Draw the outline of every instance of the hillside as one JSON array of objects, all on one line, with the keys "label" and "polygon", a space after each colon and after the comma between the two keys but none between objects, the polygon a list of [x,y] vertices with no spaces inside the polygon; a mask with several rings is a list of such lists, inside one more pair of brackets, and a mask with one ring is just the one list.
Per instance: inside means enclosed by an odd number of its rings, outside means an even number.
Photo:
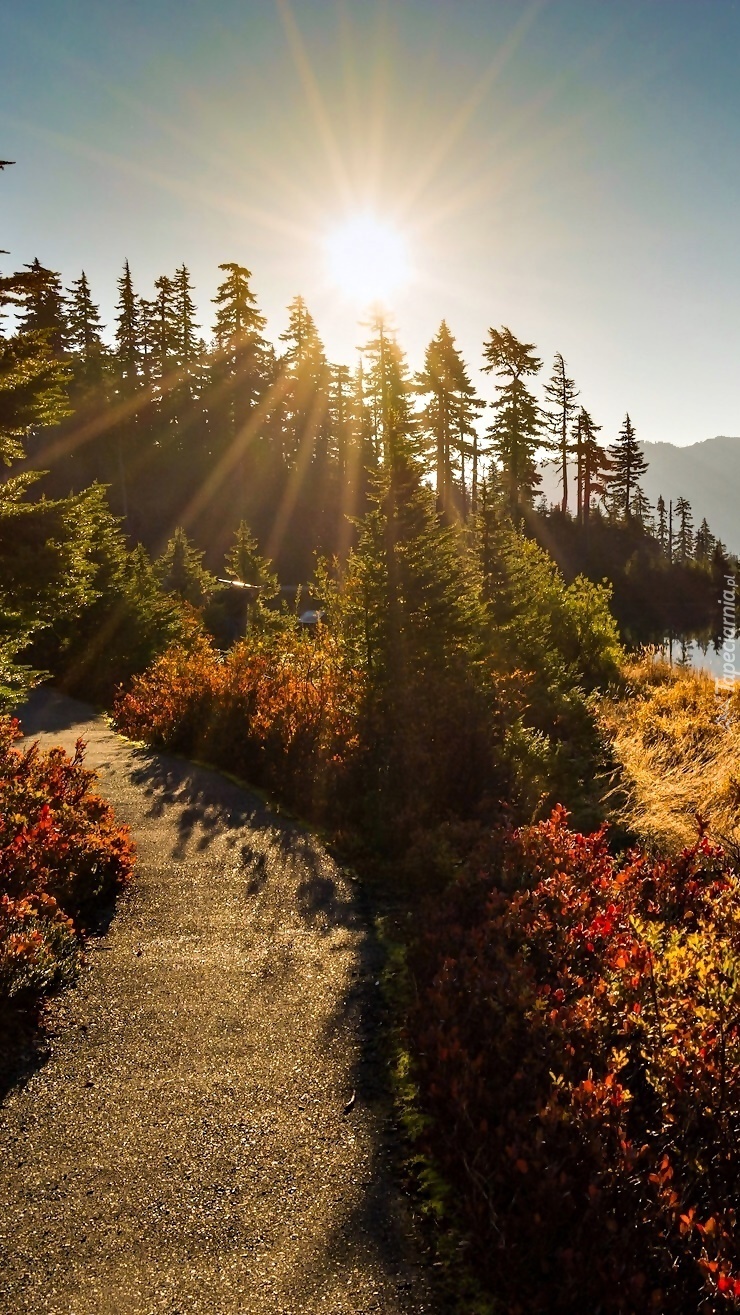
[{"label": "hillside", "polygon": [[[696,525],[706,517],[714,534],[721,538],[733,553],[740,553],[740,524],[738,516],[738,504],[740,500],[740,436],[719,436],[680,448],[667,442],[641,444],[649,468],[644,483],[645,492],[653,505],[661,493],[666,502],[682,495],[688,498],[692,505]],[[560,495],[556,467],[548,466],[543,469],[542,489],[548,501],[557,501]]]}]

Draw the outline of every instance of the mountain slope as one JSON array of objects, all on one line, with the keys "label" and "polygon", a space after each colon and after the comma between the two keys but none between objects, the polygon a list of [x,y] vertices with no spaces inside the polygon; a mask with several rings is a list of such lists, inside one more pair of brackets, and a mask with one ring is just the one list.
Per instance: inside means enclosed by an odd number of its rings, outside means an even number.
[{"label": "mountain slope", "polygon": [[[687,497],[692,506],[696,526],[706,517],[714,534],[721,538],[732,552],[740,554],[740,436],[719,436],[685,447],[678,447],[665,442],[641,444],[642,450],[650,466],[642,486],[653,505],[661,494],[667,504],[681,496]],[[558,501],[561,496],[557,470],[553,465],[542,469],[542,490],[548,502]],[[571,502],[575,501],[575,480],[573,471],[570,484]]]}]

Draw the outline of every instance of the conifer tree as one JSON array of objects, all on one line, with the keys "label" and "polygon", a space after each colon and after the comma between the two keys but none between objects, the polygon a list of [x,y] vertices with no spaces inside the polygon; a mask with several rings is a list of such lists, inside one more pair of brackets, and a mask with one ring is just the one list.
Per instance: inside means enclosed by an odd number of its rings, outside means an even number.
[{"label": "conifer tree", "polygon": [[195,319],[196,311],[190,274],[185,264],[176,270],[173,282],[173,307],[175,322],[175,347],[174,354],[181,373],[181,387],[189,393],[197,376],[201,354],[201,343],[197,333],[199,326]]},{"label": "conifer tree", "polygon": [[691,505],[687,499],[680,496],[675,505],[675,512],[678,519],[678,532],[676,540],[676,556],[683,565],[693,557],[693,519]]},{"label": "conifer tree", "polygon": [[540,482],[535,455],[542,425],[539,406],[523,380],[538,373],[543,362],[534,353],[534,345],[519,341],[507,326],[500,330],[490,329],[488,339],[484,346],[485,372],[494,372],[503,382],[497,384],[498,398],[492,405],[498,414],[490,430],[493,451],[502,468],[510,510],[518,516],[522,504],[531,504],[534,490]]},{"label": "conifer tree", "polygon": [[417,433],[417,426],[411,404],[412,386],[405,357],[385,316],[379,312],[374,314],[368,325],[370,336],[362,349],[367,365],[363,378],[366,394],[369,399],[373,426],[373,444],[376,458],[392,473],[397,458],[403,455],[404,465],[409,453],[418,453],[418,443],[414,441]]},{"label": "conifer tree", "polygon": [[298,296],[290,303],[288,327],[279,337],[287,346],[281,364],[283,384],[281,389],[285,455],[289,464],[294,464],[300,459],[302,464],[308,465],[312,459],[318,462],[325,475],[329,444],[329,367],[318,331],[302,297]]},{"label": "conifer tree", "polygon": [[99,365],[106,351],[102,336],[102,326],[99,309],[93,302],[86,274],[83,270],[80,277],[73,282],[67,293],[68,342],[71,349],[88,366]]},{"label": "conifer tree", "polygon": [[590,414],[582,407],[580,411],[580,423],[578,434],[580,449],[580,463],[582,486],[581,501],[581,513],[583,526],[588,525],[593,498],[603,498],[606,493],[609,464],[606,453],[598,442],[597,435],[603,427],[595,424]]},{"label": "conifer tree", "polygon": [[45,268],[36,257],[31,264],[24,267],[28,272],[20,297],[20,309],[18,315],[18,327],[21,332],[43,333],[51,351],[59,358],[63,356],[67,345],[68,329],[64,297],[59,273]]},{"label": "conifer tree", "polygon": [[631,519],[633,499],[638,489],[640,480],[647,472],[648,464],[639,446],[629,414],[627,414],[617,440],[608,450],[611,467],[609,490],[613,514],[627,521]]},{"label": "conifer tree", "polygon": [[211,371],[215,395],[214,406],[218,423],[225,429],[227,437],[243,431],[263,392],[267,365],[267,345],[262,335],[266,322],[259,310],[250,283],[252,276],[250,270],[234,262],[227,262],[218,266],[225,276],[213,300],[217,309],[214,330],[216,352]]},{"label": "conifer tree", "polygon": [[633,495],[630,508],[631,519],[648,533],[652,533],[654,528],[653,512],[652,505],[639,484]]},{"label": "conifer tree", "polygon": [[[449,517],[453,510],[453,471],[459,458],[463,489],[463,507],[465,502],[464,479],[464,461],[468,438],[476,433],[472,418],[480,407],[464,363],[447,324],[443,319],[437,334],[427,347],[423,370],[416,376],[415,389],[427,399],[419,418],[421,430],[431,438],[436,485],[437,508],[440,513]],[[475,451],[474,482],[477,482],[477,445]]]},{"label": "conifer tree", "polygon": [[656,537],[663,553],[667,555],[668,541],[668,522],[665,502],[661,494],[656,503],[657,521]]},{"label": "conifer tree", "polygon": [[278,587],[278,577],[272,569],[272,564],[260,554],[258,545],[246,521],[242,520],[237,529],[233,543],[225,558],[226,573],[230,578],[261,588],[263,598],[275,597]]},{"label": "conifer tree", "polygon": [[129,263],[126,259],[123,272],[117,283],[119,296],[117,307],[116,324],[116,357],[120,391],[125,398],[133,395],[139,386],[141,369],[139,344],[140,334],[140,310],[137,296],[134,291]]},{"label": "conifer tree", "polygon": [[572,421],[577,409],[576,402],[579,392],[573,379],[568,377],[563,356],[559,352],[555,355],[552,375],[544,390],[551,408],[547,414],[547,418],[554,440],[553,447],[557,451],[560,468],[560,480],[562,488],[562,512],[567,514],[568,506],[568,464],[572,451],[570,440]]},{"label": "conifer tree", "polygon": [[695,542],[695,559],[703,564],[708,564],[711,560],[715,545],[715,537],[712,533],[706,518],[703,518],[699,528],[696,533]]},{"label": "conifer tree", "polygon": [[215,588],[216,582],[214,578],[202,565],[204,553],[194,548],[182,527],[177,527],[163,553],[155,562],[153,567],[154,575],[164,591],[178,596],[195,607],[202,607]]},{"label": "conifer tree", "polygon": [[156,279],[154,284],[155,294],[152,305],[152,352],[153,376],[160,386],[160,395],[172,385],[171,375],[178,362],[179,337],[175,299],[175,285],[169,277],[162,275]]}]

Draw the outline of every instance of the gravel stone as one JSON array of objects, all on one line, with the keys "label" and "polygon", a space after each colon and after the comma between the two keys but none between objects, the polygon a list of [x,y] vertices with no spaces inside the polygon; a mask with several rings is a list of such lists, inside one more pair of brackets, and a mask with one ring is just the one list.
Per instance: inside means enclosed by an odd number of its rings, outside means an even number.
[{"label": "gravel stone", "polygon": [[217,773],[128,744],[86,705],[41,689],[21,712],[24,730],[45,748],[87,740],[87,763],[100,773],[100,790],[132,830],[139,851],[135,880],[111,919],[90,938],[80,982],[48,1007],[49,1049],[28,1065],[0,1109],[0,1313],[58,1315],[366,1315],[418,1315],[436,1310],[423,1251],[392,1171],[388,1111],[373,1041],[378,959],[358,902],[359,888],[311,836]]}]

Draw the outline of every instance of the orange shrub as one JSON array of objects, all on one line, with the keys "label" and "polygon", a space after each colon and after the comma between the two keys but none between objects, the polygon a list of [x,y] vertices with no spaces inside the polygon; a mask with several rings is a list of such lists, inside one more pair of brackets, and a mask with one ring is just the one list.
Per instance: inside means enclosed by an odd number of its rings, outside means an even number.
[{"label": "orange shrub", "polygon": [[114,714],[118,728],[133,738],[198,756],[269,788],[305,811],[323,812],[345,761],[353,753],[362,681],[359,673],[346,665],[337,641],[324,627],[314,636],[290,630],[247,638],[223,656],[203,641],[193,652],[172,648],[117,699]]}]

